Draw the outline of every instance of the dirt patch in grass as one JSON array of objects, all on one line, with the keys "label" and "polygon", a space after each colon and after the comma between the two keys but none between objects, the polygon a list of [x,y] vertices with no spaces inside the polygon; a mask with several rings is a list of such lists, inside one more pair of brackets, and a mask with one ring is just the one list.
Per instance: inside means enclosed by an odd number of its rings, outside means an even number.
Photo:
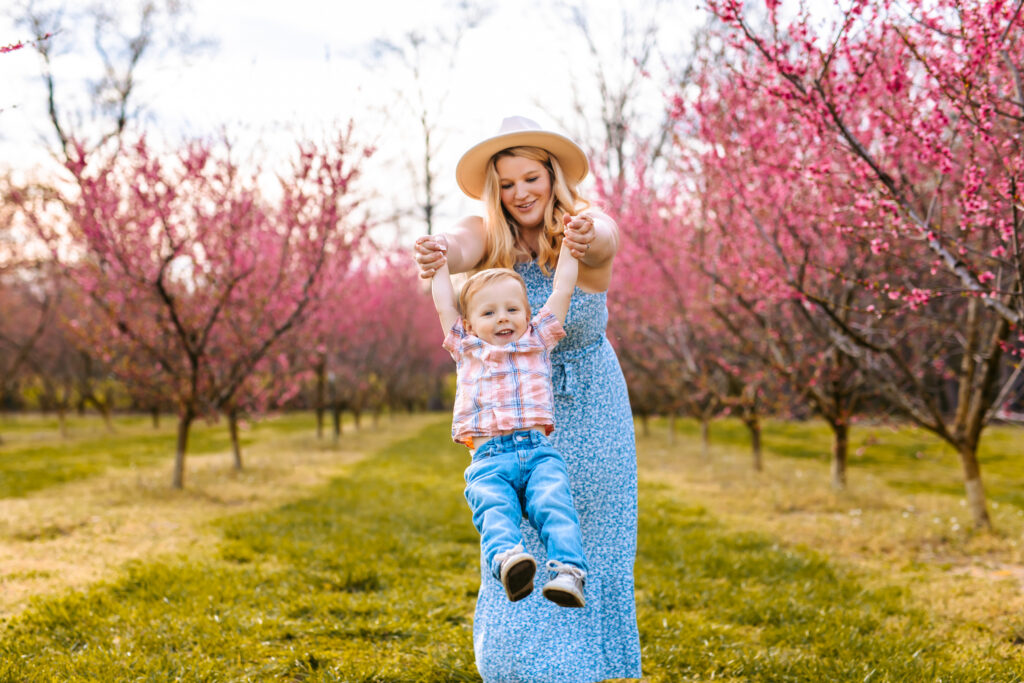
[{"label": "dirt patch in grass", "polygon": [[401,419],[345,435],[337,445],[330,440],[290,436],[263,441],[244,452],[245,470],[233,470],[230,452],[189,459],[186,464],[186,489],[177,491],[170,488],[171,460],[156,466],[111,469],[99,476],[43,489],[23,498],[0,499],[0,622],[6,621],[29,605],[31,600],[112,577],[133,559],[150,561],[162,555],[205,554],[222,539],[220,530],[208,522],[227,515],[270,508],[304,497],[331,478],[344,474],[348,467],[392,441],[416,432],[435,419],[435,415]]}]

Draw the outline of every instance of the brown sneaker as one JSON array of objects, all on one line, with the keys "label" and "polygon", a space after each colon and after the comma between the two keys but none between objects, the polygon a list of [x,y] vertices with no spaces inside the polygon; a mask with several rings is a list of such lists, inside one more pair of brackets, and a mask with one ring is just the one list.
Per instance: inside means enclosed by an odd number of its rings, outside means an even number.
[{"label": "brown sneaker", "polygon": [[518,545],[513,548],[498,554],[495,559],[500,563],[500,579],[509,600],[513,602],[526,598],[532,591],[534,586],[533,582],[536,571],[536,561],[531,555],[525,552],[522,545]]},{"label": "brown sneaker", "polygon": [[542,591],[545,598],[563,607],[582,608],[586,605],[583,590],[586,573],[577,567],[559,562],[551,559],[547,564],[547,568],[558,573],[557,575],[545,584]]}]

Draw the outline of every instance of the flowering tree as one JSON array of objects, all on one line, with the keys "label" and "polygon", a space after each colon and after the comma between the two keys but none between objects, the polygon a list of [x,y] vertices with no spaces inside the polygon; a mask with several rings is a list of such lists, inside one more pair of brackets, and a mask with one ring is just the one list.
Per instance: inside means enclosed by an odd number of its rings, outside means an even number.
[{"label": "flowering tree", "polygon": [[598,174],[598,195],[618,219],[623,236],[617,260],[616,276],[619,281],[610,299],[612,335],[625,369],[634,385],[653,385],[664,400],[672,432],[672,417],[680,412],[694,416],[701,422],[703,448],[707,456],[710,419],[724,410],[736,412],[750,430],[755,467],[760,468],[760,428],[757,413],[759,389],[765,374],[747,363],[750,357],[739,349],[729,349],[720,320],[714,315],[713,287],[701,269],[702,234],[694,229],[689,217],[694,195],[684,191],[681,183],[658,188],[648,182],[652,176],[645,164],[646,155],[639,155],[631,172],[634,182],[623,182],[622,177],[606,178]]},{"label": "flowering tree", "polygon": [[358,427],[364,410],[374,402],[371,379],[358,353],[374,353],[360,333],[363,327],[369,324],[366,277],[367,273],[366,262],[375,258],[375,249],[367,243],[350,268],[336,279],[333,294],[318,310],[315,318],[310,321],[311,342],[308,347],[306,363],[312,369],[315,385],[314,404],[317,416],[317,437],[322,438],[324,431],[324,415],[329,410],[332,419],[334,439],[338,439],[343,432],[342,415],[345,410],[351,411]]},{"label": "flowering tree", "polygon": [[321,311],[316,325],[319,351],[315,364],[322,374],[319,384],[323,393],[322,403],[331,407],[335,436],[340,435],[342,410],[352,411],[358,425],[363,413],[371,410],[376,416],[385,407],[397,408],[421,405],[436,391],[442,377],[450,370],[450,359],[441,347],[442,338],[432,302],[412,270],[409,255],[400,251],[373,250],[363,254],[357,267],[352,268],[339,284],[336,294]]},{"label": "flowering tree", "polygon": [[0,45],[0,54],[3,54],[16,51],[32,45],[39,41],[47,39],[51,37],[52,33],[47,32],[42,35],[36,40],[22,40],[6,45]]},{"label": "flowering tree", "polygon": [[[324,297],[326,264],[344,262],[363,236],[364,226],[350,222],[355,202],[352,184],[366,151],[352,142],[350,129],[327,145],[302,144],[289,174],[280,178],[279,196],[272,200],[259,187],[258,174],[244,174],[222,149],[204,141],[190,144],[170,159],[155,155],[144,139],[113,158],[85,154],[79,146],[68,167],[76,184],[76,192],[56,196],[66,210],[69,245],[63,245],[50,224],[28,209],[26,216],[53,247],[54,257],[76,266],[67,270],[95,309],[84,333],[128,384],[143,384],[174,397],[179,416],[173,487],[182,488],[189,427],[199,415],[214,415],[235,399],[250,375],[283,336],[300,325]],[[22,206],[31,209],[31,195],[25,195]]]},{"label": "flowering tree", "polygon": [[[755,72],[771,93],[788,104],[788,112],[818,134],[823,143],[847,153],[855,163],[857,190],[864,202],[888,204],[899,218],[879,233],[878,239],[924,242],[936,268],[949,272],[949,285],[978,298],[1014,326],[1024,317],[1024,278],[1019,191],[1024,172],[1024,143],[1019,134],[1024,118],[1024,96],[1018,56],[1024,25],[1020,4],[1006,0],[915,0],[898,4],[888,0],[856,0],[845,9],[836,1],[835,10],[841,17],[831,35],[817,35],[808,5],[801,1],[797,17],[789,23],[781,19],[778,0],[768,3],[768,26],[760,32],[744,18],[743,0],[709,0],[708,6],[735,30],[732,38],[756,49],[765,68]],[[920,298],[934,292],[921,289]]]},{"label": "flowering tree", "polygon": [[80,292],[69,286],[67,278],[61,276],[50,262],[43,272],[46,277],[32,282],[32,291],[45,291],[54,304],[54,314],[27,355],[26,378],[37,392],[39,405],[44,410],[57,411],[62,436],[66,435],[66,413],[74,406],[82,413],[88,404],[100,413],[108,432],[115,431],[111,417],[116,388],[106,368],[76,332],[77,322],[88,308],[84,303]]},{"label": "flowering tree", "polygon": [[56,322],[61,293],[56,284],[53,270],[45,260],[25,250],[25,237],[18,228],[16,204],[13,200],[14,188],[8,175],[0,178],[0,312],[0,402],[13,401],[16,387],[23,378],[26,365],[30,364],[34,347]]},{"label": "flowering tree", "polygon": [[380,295],[375,302],[373,319],[380,332],[374,344],[378,349],[379,365],[388,406],[393,410],[423,408],[432,395],[439,394],[441,380],[445,375],[455,372],[450,355],[441,347],[445,335],[441,332],[433,302],[416,273],[410,253],[401,249],[390,253],[370,279],[370,287]]},{"label": "flowering tree", "polygon": [[34,349],[50,328],[55,325],[59,293],[52,286],[45,269],[40,265],[30,268],[12,268],[0,272],[0,310],[4,311],[0,319],[0,400],[9,400],[20,382],[25,376],[26,368],[32,364]]},{"label": "flowering tree", "polygon": [[[758,156],[732,168],[733,190],[755,227],[743,239],[754,238],[775,261],[773,281],[791,289],[814,316],[828,322],[829,335],[844,354],[906,416],[950,442],[960,454],[969,506],[976,527],[990,526],[976,453],[980,433],[1015,386],[1016,376],[1006,368],[1006,354],[1019,352],[1022,258],[1017,192],[1020,180],[1020,97],[1011,46],[1024,29],[1019,12],[1007,3],[942,1],[933,3],[910,2],[913,17],[902,16],[891,2],[854,2],[830,36],[816,35],[808,8],[802,5],[793,23],[781,22],[778,3],[768,3],[768,29],[759,32],[744,16],[742,2],[707,3],[731,28],[736,71],[707,90],[707,98],[738,108],[731,133],[706,140],[712,153],[733,139],[754,148]],[[822,272],[850,287],[846,299],[820,287]],[[723,158],[737,152],[737,146],[727,146]]]},{"label": "flowering tree", "polygon": [[309,373],[297,363],[304,354],[303,341],[299,332],[307,326],[303,325],[282,336],[274,345],[274,351],[261,358],[244,380],[242,385],[222,407],[221,411],[227,420],[233,458],[233,466],[236,471],[241,471],[243,467],[240,433],[241,422],[244,417],[264,415],[285,405],[298,394]]},{"label": "flowering tree", "polygon": [[702,238],[699,256],[692,264],[711,281],[716,295],[711,309],[730,339],[747,342],[738,358],[756,356],[762,368],[786,382],[791,400],[809,405],[833,430],[832,486],[845,489],[849,430],[858,402],[868,390],[864,374],[848,356],[849,345],[834,332],[831,320],[809,302],[807,291],[832,305],[836,317],[845,324],[872,319],[857,279],[867,277],[885,259],[830,237],[830,226],[850,224],[850,194],[842,179],[844,169],[814,155],[803,132],[789,125],[785,109],[725,69],[714,55],[705,62],[696,81],[701,93],[690,106],[676,111],[679,129],[702,144],[679,147],[675,174],[700,197],[701,207],[690,214]]}]

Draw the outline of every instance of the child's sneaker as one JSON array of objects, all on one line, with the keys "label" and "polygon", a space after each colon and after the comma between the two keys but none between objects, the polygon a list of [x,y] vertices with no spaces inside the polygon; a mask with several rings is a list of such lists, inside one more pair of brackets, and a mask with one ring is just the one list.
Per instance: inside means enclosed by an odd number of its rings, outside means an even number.
[{"label": "child's sneaker", "polygon": [[547,564],[548,569],[557,572],[556,576],[544,585],[542,591],[545,598],[563,607],[580,608],[586,606],[583,591],[586,573],[577,567],[559,562],[551,559]]},{"label": "child's sneaker", "polygon": [[513,602],[520,600],[528,596],[533,591],[536,568],[535,559],[529,554],[525,552],[521,544],[496,555],[495,560],[500,564],[500,579],[509,600]]}]

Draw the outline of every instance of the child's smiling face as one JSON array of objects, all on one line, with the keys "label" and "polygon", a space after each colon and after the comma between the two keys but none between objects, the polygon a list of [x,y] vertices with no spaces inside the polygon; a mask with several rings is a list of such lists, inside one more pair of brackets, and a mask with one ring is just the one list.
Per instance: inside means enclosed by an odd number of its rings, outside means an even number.
[{"label": "child's smiling face", "polygon": [[527,312],[528,305],[522,285],[516,280],[510,277],[502,277],[473,294],[469,302],[464,320],[466,331],[493,345],[501,346],[517,340],[525,334],[528,326]]}]

